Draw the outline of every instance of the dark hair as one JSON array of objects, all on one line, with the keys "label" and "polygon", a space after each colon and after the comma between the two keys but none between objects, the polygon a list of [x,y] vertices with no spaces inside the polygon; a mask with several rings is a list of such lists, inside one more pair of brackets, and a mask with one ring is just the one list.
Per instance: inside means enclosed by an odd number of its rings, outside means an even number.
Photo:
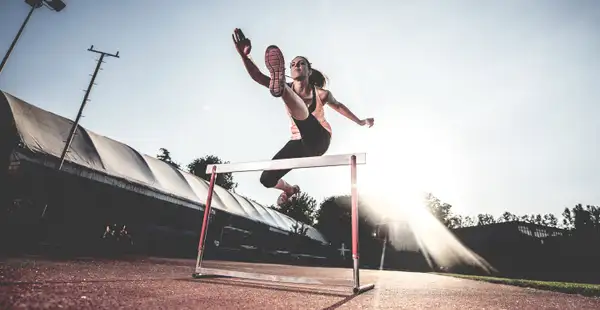
[{"label": "dark hair", "polygon": [[311,69],[312,71],[311,75],[309,77],[309,84],[315,85],[316,86],[322,88],[326,85],[326,77],[319,71],[315,69]]},{"label": "dark hair", "polygon": [[308,64],[308,68],[312,71],[311,75],[309,77],[309,81],[308,81],[310,85],[314,85],[320,88],[322,88],[326,85],[327,79],[323,74],[323,73],[316,69],[312,68],[312,64],[310,62],[307,58],[303,56],[298,56],[304,59],[307,63]]}]

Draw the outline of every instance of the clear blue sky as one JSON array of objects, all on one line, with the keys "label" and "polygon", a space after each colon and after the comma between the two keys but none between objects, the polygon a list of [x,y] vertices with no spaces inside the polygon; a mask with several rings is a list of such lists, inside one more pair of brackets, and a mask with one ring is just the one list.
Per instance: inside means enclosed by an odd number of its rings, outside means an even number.
[{"label": "clear blue sky", "polygon": [[[518,213],[556,213],[577,203],[600,204],[599,122],[600,108],[600,3],[593,1],[320,1],[289,2],[259,1],[68,1],[66,10],[57,14],[44,8],[36,11],[0,78],[0,88],[44,109],[74,119],[98,56],[85,50],[93,44],[97,50],[120,53],[121,59],[107,58],[98,77],[81,124],[91,130],[123,142],[146,154],[156,155],[160,147],[168,148],[176,161],[186,164],[196,157],[212,153],[232,162],[270,159],[289,137],[289,123],[282,102],[249,78],[230,40],[233,28],[240,27],[252,39],[254,60],[264,69],[263,50],[270,44],[278,44],[289,62],[294,55],[305,55],[332,80],[329,89],[361,118],[374,117],[377,125],[369,129],[357,126],[332,110],[327,112],[335,134],[329,153],[368,152],[368,165],[359,167],[359,187],[368,193],[394,197],[429,190],[463,214],[491,213],[498,217],[505,209]],[[349,170],[345,168],[293,171],[288,178],[320,201],[326,196],[349,193]],[[21,0],[1,0],[0,5],[0,53],[4,54],[30,8]],[[266,204],[274,203],[278,192],[263,188],[258,181],[259,173],[236,174],[240,193]]]}]

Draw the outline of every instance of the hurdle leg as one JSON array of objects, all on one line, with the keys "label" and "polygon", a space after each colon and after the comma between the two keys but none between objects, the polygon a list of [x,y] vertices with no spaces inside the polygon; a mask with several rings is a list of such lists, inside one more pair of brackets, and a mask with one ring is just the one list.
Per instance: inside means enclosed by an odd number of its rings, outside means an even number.
[{"label": "hurdle leg", "polygon": [[214,186],[217,173],[216,172],[216,166],[213,166],[208,190],[207,201],[206,200],[205,208],[198,247],[198,253],[195,272],[192,276],[197,277],[202,276],[198,273],[201,266],[202,261],[204,252],[207,230],[209,222],[209,218],[211,211],[211,207],[212,197],[214,190]]},{"label": "hurdle leg", "polygon": [[352,245],[353,267],[354,286],[353,291],[354,294],[359,294],[374,288],[374,284],[368,284],[360,287],[359,264],[359,241],[358,228],[359,224],[358,207],[357,175],[357,167],[356,156],[352,154],[351,159],[351,201],[352,233]]}]

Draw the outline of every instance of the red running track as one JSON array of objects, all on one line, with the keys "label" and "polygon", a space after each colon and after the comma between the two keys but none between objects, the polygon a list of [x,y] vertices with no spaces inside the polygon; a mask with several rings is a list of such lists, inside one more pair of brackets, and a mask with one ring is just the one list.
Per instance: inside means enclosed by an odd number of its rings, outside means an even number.
[{"label": "red running track", "polygon": [[[103,259],[86,259],[70,260],[28,257],[24,258],[4,258],[0,260],[0,309],[186,309],[513,309],[600,309],[600,299],[493,284],[429,274],[389,271],[361,270],[361,283],[375,282],[375,289],[354,297],[349,290],[343,294],[327,292],[326,287],[321,288],[321,293],[314,293],[298,287],[268,286],[262,284],[228,279],[192,279],[196,260],[186,260],[143,258],[117,260]],[[351,270],[328,268],[317,268],[318,277],[351,278]],[[281,269],[310,276],[315,274],[315,269],[307,267],[286,267]],[[256,269],[280,268],[275,265],[258,265]]]}]

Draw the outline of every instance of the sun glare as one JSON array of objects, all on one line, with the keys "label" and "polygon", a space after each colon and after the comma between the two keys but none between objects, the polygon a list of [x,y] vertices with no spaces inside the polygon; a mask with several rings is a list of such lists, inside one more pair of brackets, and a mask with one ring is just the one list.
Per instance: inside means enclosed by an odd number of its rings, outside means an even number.
[{"label": "sun glare", "polygon": [[425,208],[425,194],[429,192],[442,197],[452,197],[465,186],[464,175],[461,170],[464,166],[456,146],[457,140],[452,136],[452,132],[436,126],[436,121],[422,117],[405,118],[396,122],[379,124],[364,142],[367,146],[367,165],[361,171],[362,197],[367,199],[369,213],[376,214],[379,221],[391,223],[390,240],[395,248],[407,250],[420,250],[429,262],[448,267],[458,264],[465,264],[478,267],[488,272],[494,268],[458,241],[450,231]]},{"label": "sun glare", "polygon": [[[460,170],[464,167],[456,145],[457,140],[448,129],[436,126],[434,120],[418,116],[412,117],[406,116],[395,122],[381,122],[372,128],[373,132],[366,136],[363,142],[367,145],[368,163],[363,170],[364,177],[362,181],[370,192],[378,192],[382,195],[396,195],[399,191],[403,193],[433,192],[442,197],[451,196],[453,192],[460,191],[461,181],[461,175]],[[386,192],[380,191],[385,183]],[[388,193],[390,188],[394,189]]]}]

